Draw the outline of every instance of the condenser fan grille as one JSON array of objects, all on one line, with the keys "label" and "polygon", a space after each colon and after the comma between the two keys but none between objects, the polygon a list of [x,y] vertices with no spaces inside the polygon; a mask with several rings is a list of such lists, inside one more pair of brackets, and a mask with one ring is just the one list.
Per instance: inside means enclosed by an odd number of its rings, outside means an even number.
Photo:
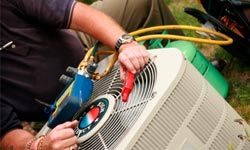
[{"label": "condenser fan grille", "polygon": [[120,79],[120,73],[118,68],[116,65],[114,68],[106,77],[94,83],[94,91],[91,100],[93,100],[97,97],[101,95],[110,94],[116,98],[116,102],[114,110],[111,115],[109,119],[101,129],[97,133],[87,140],[80,144],[79,149],[114,149],[121,139],[128,133],[130,128],[132,127],[139,117],[147,104],[153,98],[154,94],[153,90],[156,82],[157,72],[155,64],[151,60],[149,63],[141,73],[136,76],[135,84],[133,89],[129,97],[128,102],[124,103],[121,99],[122,82]]}]

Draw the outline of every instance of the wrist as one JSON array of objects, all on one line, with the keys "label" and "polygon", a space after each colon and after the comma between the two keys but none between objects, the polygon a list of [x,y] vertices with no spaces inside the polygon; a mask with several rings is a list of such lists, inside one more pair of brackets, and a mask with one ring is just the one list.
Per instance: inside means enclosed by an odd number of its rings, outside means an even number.
[{"label": "wrist", "polygon": [[33,141],[31,145],[30,150],[41,150],[42,149],[41,146],[42,148],[42,143],[45,137],[43,134],[42,136],[41,136],[34,141]]},{"label": "wrist", "polygon": [[115,50],[119,52],[122,46],[133,42],[134,40],[135,42],[135,40],[132,35],[131,35],[127,33],[126,33],[122,35],[121,35],[117,41],[116,40],[115,46]]},{"label": "wrist", "polygon": [[29,150],[33,149],[33,146],[34,142],[38,139],[35,137],[31,139],[25,144],[24,150]]}]

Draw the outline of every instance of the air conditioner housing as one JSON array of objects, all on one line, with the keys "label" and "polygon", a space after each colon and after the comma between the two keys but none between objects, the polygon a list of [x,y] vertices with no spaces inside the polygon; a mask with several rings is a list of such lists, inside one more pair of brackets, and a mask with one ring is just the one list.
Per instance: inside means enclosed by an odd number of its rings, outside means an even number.
[{"label": "air conditioner housing", "polygon": [[[94,92],[91,99],[94,102],[99,96],[107,94],[113,96],[115,100],[115,104],[106,121],[88,138],[83,141],[80,140],[79,149],[115,149],[120,150],[125,149],[144,150],[158,150],[162,149],[175,150],[199,150],[204,149],[227,150],[230,146],[236,150],[240,149],[245,150],[250,150],[250,143],[245,139],[238,138],[246,135],[244,129],[250,131],[249,126],[237,113],[204,78],[183,56],[183,55],[178,49],[170,48],[164,49],[155,49],[150,51],[152,58],[150,62],[141,73],[137,75],[134,88],[131,93],[127,103],[122,102],[121,95],[122,82],[120,79],[120,74],[117,66],[104,78],[94,83]],[[98,70],[102,70],[109,58],[100,62]],[[243,126],[234,120],[243,120]]]}]

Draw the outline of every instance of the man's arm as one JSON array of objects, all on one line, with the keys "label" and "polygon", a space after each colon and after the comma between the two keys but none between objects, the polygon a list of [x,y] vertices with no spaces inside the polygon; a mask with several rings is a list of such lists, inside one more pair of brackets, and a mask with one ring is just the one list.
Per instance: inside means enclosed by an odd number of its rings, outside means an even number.
[{"label": "man's arm", "polygon": [[[78,2],[77,2],[74,7],[70,28],[76,30],[84,32],[90,35],[104,44],[114,49],[115,49],[115,44],[119,38],[119,37],[125,33],[126,33],[112,18],[97,10],[88,6],[88,5]],[[140,72],[144,66],[148,61],[148,59],[149,55],[144,46],[139,45],[136,41],[131,43],[122,45],[119,50],[120,54],[119,55],[119,61],[121,64],[121,66],[123,66],[127,69],[133,73]],[[124,77],[124,72],[122,70],[121,74],[122,80]]]},{"label": "man's arm", "polygon": [[[106,45],[114,49],[116,42],[120,36],[126,33],[115,21],[103,13],[88,6],[82,3],[77,2],[75,5],[72,16],[72,19],[70,27],[72,29],[78,30],[89,34]],[[124,79],[124,74],[123,69],[126,68],[133,73],[139,72],[144,66],[148,61],[148,54],[144,46],[139,45],[136,41],[131,43],[122,45],[119,50],[119,61],[123,67],[121,69],[121,78]],[[68,122],[63,124],[59,125],[50,132],[46,137],[44,141],[50,147],[47,149],[62,149],[76,144],[76,137],[72,128],[76,125],[76,122]],[[30,141],[33,137],[30,133],[21,129],[15,129],[8,132],[0,139],[1,147],[9,148],[11,145],[15,149],[24,149],[26,143]],[[32,148],[35,149],[39,141],[39,139],[32,144]]]}]

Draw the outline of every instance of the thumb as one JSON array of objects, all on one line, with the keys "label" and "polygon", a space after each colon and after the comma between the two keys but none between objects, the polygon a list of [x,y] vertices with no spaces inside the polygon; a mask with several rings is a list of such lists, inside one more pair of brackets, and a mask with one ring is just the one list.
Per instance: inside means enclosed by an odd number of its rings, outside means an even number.
[{"label": "thumb", "polygon": [[78,123],[78,121],[76,120],[70,122],[66,122],[57,126],[56,126],[54,130],[59,130],[67,128],[72,128],[72,129],[76,127]]},{"label": "thumb", "polygon": [[75,120],[70,123],[72,123],[71,126],[72,129],[76,128],[79,122],[80,121]]}]

